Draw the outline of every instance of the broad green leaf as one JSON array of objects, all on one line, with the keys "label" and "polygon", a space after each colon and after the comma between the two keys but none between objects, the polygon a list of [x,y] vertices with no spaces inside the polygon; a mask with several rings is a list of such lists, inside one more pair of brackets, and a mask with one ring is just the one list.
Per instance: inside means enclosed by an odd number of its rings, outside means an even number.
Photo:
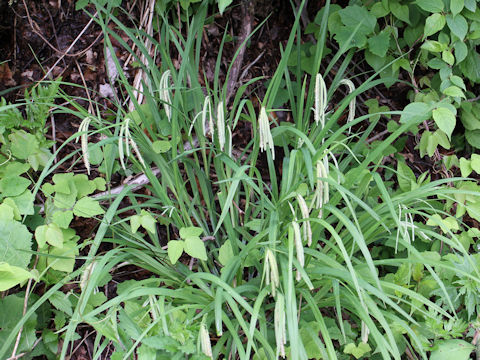
[{"label": "broad green leaf", "polygon": [[458,76],[454,75],[453,74],[450,78],[450,80],[453,84],[466,91],[466,87],[464,82],[462,78]]},{"label": "broad green leaf", "polygon": [[30,180],[20,176],[8,176],[0,180],[0,192],[2,196],[8,197],[17,196],[23,193],[28,187],[31,183]]},{"label": "broad green leaf", "polygon": [[69,194],[65,194],[58,192],[55,193],[54,200],[54,206],[60,209],[69,209],[73,207],[76,201],[76,189],[74,189],[74,191]]},{"label": "broad green leaf", "polygon": [[52,153],[46,148],[42,146],[39,150],[29,156],[28,157],[28,163],[29,163],[33,170],[37,171],[40,167],[45,167],[48,162],[48,160],[52,157]]},{"label": "broad green leaf", "polygon": [[465,134],[465,136],[469,144],[474,147],[478,149],[480,149],[480,130],[470,130],[472,131],[467,131]]},{"label": "broad green leaf", "polygon": [[170,240],[168,243],[168,254],[171,264],[175,264],[178,260],[183,252],[184,248],[184,243],[183,241],[175,240]]},{"label": "broad green leaf", "polygon": [[156,221],[154,217],[151,214],[144,210],[142,210],[141,213],[141,223],[142,227],[148,231],[153,234],[156,232]]},{"label": "broad green leaf", "polygon": [[476,10],[476,5],[477,7],[476,0],[464,0],[464,4],[465,8],[469,10],[474,13]]},{"label": "broad green leaf", "polygon": [[462,41],[456,41],[454,45],[454,52],[457,64],[463,61],[467,57],[468,51],[467,45]]},{"label": "broad green leaf", "polygon": [[447,45],[433,40],[426,40],[421,46],[421,48],[430,52],[435,52],[433,53],[441,52],[447,48]]},{"label": "broad green leaf", "polygon": [[459,226],[457,220],[453,217],[451,217],[441,218],[441,216],[437,214],[433,214],[428,220],[426,224],[429,226],[439,226],[441,229],[443,233],[448,233],[450,230],[457,231],[459,230]]},{"label": "broad green leaf", "polygon": [[60,228],[67,229],[73,219],[73,212],[70,210],[58,210],[53,213],[53,214],[52,218],[53,222],[59,226]]},{"label": "broad green leaf", "polygon": [[76,11],[81,10],[87,6],[89,4],[90,0],[77,0],[75,4],[75,9]]},{"label": "broad green leaf", "polygon": [[471,163],[471,168],[478,174],[480,174],[480,155],[478,154],[472,154],[471,157],[470,161]]},{"label": "broad green leaf", "polygon": [[424,27],[423,23],[421,23],[416,26],[409,26],[404,29],[403,38],[408,46],[412,47],[422,35],[423,33]]},{"label": "broad green leaf", "polygon": [[458,158],[456,155],[451,155],[447,156],[444,156],[443,158],[443,162],[448,170],[452,169],[455,165],[455,167],[459,167],[460,165]]},{"label": "broad green leaf", "polygon": [[57,173],[53,175],[52,180],[55,183],[54,188],[55,192],[64,194],[68,195],[72,193],[74,186],[72,187],[73,184],[74,174],[73,172],[69,173]]},{"label": "broad green leaf", "polygon": [[452,13],[454,16],[458,14],[463,10],[464,6],[464,0],[450,0],[450,9]]},{"label": "broad green leaf", "polygon": [[471,165],[471,161],[466,159],[463,156],[461,159],[460,157],[460,162],[459,166],[460,168],[462,177],[467,177],[471,174],[473,170]]},{"label": "broad green leaf", "polygon": [[85,217],[87,218],[103,214],[106,212],[102,209],[97,201],[89,197],[84,197],[77,202],[73,208],[73,213],[77,216]]},{"label": "broad green leaf", "polygon": [[446,134],[442,130],[438,129],[433,134],[434,139],[435,137],[436,142],[444,148],[446,149],[450,149],[450,142]]},{"label": "broad green leaf", "polygon": [[152,143],[152,150],[156,153],[158,154],[167,152],[168,151],[171,149],[171,143],[168,141],[163,140],[159,140]]},{"label": "broad green leaf", "polygon": [[[341,47],[347,46],[350,47],[356,47],[363,48],[366,44],[367,38],[366,36],[371,34],[374,31],[376,23],[376,17],[368,12],[368,11],[365,7],[361,7],[357,5],[350,5],[345,8],[340,10],[334,15],[338,14],[340,22],[335,25],[335,31],[333,31],[334,37]],[[329,23],[330,25],[330,20],[334,18],[332,15],[329,19]]]},{"label": "broad green leaf", "polygon": [[459,87],[455,86],[450,86],[443,90],[443,93],[448,96],[457,97],[461,97],[465,98],[465,96],[463,92]]},{"label": "broad green leaf", "polygon": [[12,133],[8,137],[11,143],[11,149],[13,156],[19,159],[26,160],[30,156],[36,153],[39,149],[39,144],[37,140],[34,135],[28,133],[23,130],[19,130]]},{"label": "broad green leaf", "polygon": [[33,277],[31,273],[27,271],[22,268],[16,266],[12,266],[5,262],[0,262],[0,291],[5,291]]},{"label": "broad green leaf", "polygon": [[[366,35],[361,32],[357,31],[353,28],[345,26],[342,26],[338,31],[334,33],[334,39],[339,43],[340,47],[351,48],[353,47],[362,48],[366,45],[367,39]],[[302,54],[302,59],[307,57],[305,54]]]},{"label": "broad green leaf", "polygon": [[42,192],[47,196],[48,196],[52,195],[55,191],[55,187],[50,183],[44,183],[41,188]]},{"label": "broad green leaf", "polygon": [[409,61],[405,58],[401,58],[397,60],[392,64],[392,68],[394,71],[398,71],[398,69],[402,68],[407,71],[412,72],[412,69]]},{"label": "broad green leaf", "polygon": [[218,0],[218,5],[220,14],[223,15],[224,10],[231,4],[233,0]]},{"label": "broad green leaf", "polygon": [[465,60],[460,63],[459,67],[463,74],[465,78],[467,78],[472,81],[476,82],[480,81],[480,55],[475,51],[468,51]]},{"label": "broad green leaf", "polygon": [[46,232],[48,228],[48,225],[40,225],[42,226],[38,226],[35,230],[35,238],[39,249],[40,249],[44,248],[47,242],[46,236]]},{"label": "broad green leaf", "polygon": [[10,198],[16,205],[20,214],[23,215],[33,215],[34,213],[34,197],[31,191],[27,189],[21,194],[17,196],[14,196]]},{"label": "broad green leaf", "polygon": [[180,236],[182,239],[186,239],[190,237],[199,237],[203,232],[203,230],[201,228],[197,227],[185,227],[180,229]]},{"label": "broad green leaf", "polygon": [[444,68],[448,66],[444,61],[439,58],[435,57],[428,61],[427,65],[431,68],[434,69],[439,70]]},{"label": "broad green leaf", "polygon": [[475,349],[473,345],[463,340],[457,339],[451,339],[447,340],[441,341],[437,344],[437,349],[431,352],[430,360],[466,360],[470,358],[470,354]]},{"label": "broad green leaf", "polygon": [[230,259],[234,257],[233,251],[230,240],[226,240],[224,244],[220,247],[219,252],[219,259],[220,263],[224,266],[227,264]]},{"label": "broad green leaf", "polygon": [[[0,341],[3,346],[6,338],[13,333],[14,329],[21,320],[23,316],[24,298],[21,293],[18,294],[5,296],[3,299],[0,299]],[[40,314],[41,310],[33,313],[24,324],[18,349],[19,352],[29,352],[32,350],[32,346],[37,339],[36,333],[37,317],[37,312]],[[11,351],[8,356],[2,357],[6,359],[10,357]],[[13,343],[11,347],[13,350]]]},{"label": "broad green leaf", "polygon": [[197,236],[198,237],[189,237],[185,238],[184,247],[185,252],[191,256],[198,259],[206,261],[207,260],[207,256],[205,246],[202,240]]},{"label": "broad green leaf", "polygon": [[354,356],[357,360],[358,359],[366,354],[371,351],[371,350],[370,346],[366,343],[362,342],[361,341],[357,347],[354,343],[350,343],[346,345],[343,352],[346,354],[350,354]]},{"label": "broad green leaf", "polygon": [[[137,349],[137,355],[138,359],[142,360],[145,359],[145,360],[152,359],[157,359],[157,350],[153,347],[146,345],[148,344],[142,343]],[[125,358],[124,354],[122,354],[121,358],[119,355],[118,359],[121,360]],[[171,347],[176,349],[175,344]],[[159,342],[154,340],[155,344],[159,344],[157,343]],[[170,339],[166,337],[165,337],[161,340],[166,339]],[[147,339],[151,339],[153,338],[149,338]]]},{"label": "broad green leaf", "polygon": [[385,56],[389,47],[390,37],[390,33],[386,31],[381,31],[380,33],[369,38],[368,41],[369,50],[374,54],[378,56],[383,57]]},{"label": "broad green leaf", "polygon": [[431,108],[428,104],[421,102],[415,102],[407,105],[403,110],[400,119],[400,123],[406,123],[415,120],[420,122],[421,121],[429,119],[431,116]]},{"label": "broad green leaf", "polygon": [[63,293],[59,291],[56,291],[50,295],[48,299],[53,306],[57,309],[65,313],[71,317],[73,313],[72,308],[72,304],[69,298]]},{"label": "broad green leaf", "polygon": [[18,220],[20,219],[15,219],[14,208],[13,208],[9,205],[5,203],[1,203],[3,204],[0,204],[0,219],[6,220],[7,221],[11,221]]},{"label": "broad green leaf", "polygon": [[78,174],[73,177],[73,182],[77,190],[77,199],[79,199],[83,197],[91,194],[96,190],[96,186],[94,182],[89,180],[86,174]]},{"label": "broad green leaf", "polygon": [[375,2],[370,9],[370,13],[374,15],[377,18],[384,17],[389,14],[389,10],[383,6],[382,2]]},{"label": "broad green leaf", "polygon": [[78,250],[74,242],[65,242],[62,248],[57,247],[53,247],[50,251],[47,260],[48,265],[50,266],[55,270],[61,271],[69,273],[72,272],[75,264],[75,257],[78,253]]},{"label": "broad green leaf", "polygon": [[428,156],[431,157],[433,156],[438,146],[438,141],[436,137],[432,135],[434,134],[433,133],[425,131],[424,134],[422,134],[422,141],[423,139],[423,135],[425,135],[426,137],[426,151]]},{"label": "broad green leaf", "polygon": [[401,190],[405,192],[409,191],[412,187],[412,183],[415,184],[416,182],[416,178],[413,172],[409,166],[405,163],[402,161],[398,161],[397,166],[397,170],[398,174],[397,177],[399,186]]},{"label": "broad green leaf", "polygon": [[456,118],[454,114],[448,109],[443,107],[436,108],[432,112],[432,116],[434,120],[437,125],[448,137],[450,139],[456,124]]},{"label": "broad green leaf", "polygon": [[11,176],[17,176],[22,174],[26,172],[30,169],[30,167],[27,163],[23,163],[14,161],[0,167],[0,177]]},{"label": "broad green leaf", "polygon": [[444,4],[442,0],[417,0],[416,3],[419,7],[428,12],[433,13],[442,12],[444,8]]},{"label": "broad green leaf", "polygon": [[80,239],[80,238],[76,233],[74,229],[69,228],[67,229],[62,229],[62,230],[64,241],[70,241],[68,240],[76,241]]},{"label": "broad green leaf", "polygon": [[395,16],[402,21],[407,22],[405,23],[410,24],[409,6],[405,5],[401,5],[400,2],[390,2],[389,5],[390,9],[394,16]]},{"label": "broad green leaf", "polygon": [[415,281],[419,282],[422,278],[424,273],[424,265],[420,263],[416,263],[412,268],[412,277]]},{"label": "broad green leaf", "polygon": [[98,177],[92,180],[93,181],[95,185],[97,190],[101,191],[105,191],[106,189],[106,180],[104,178]]},{"label": "broad green leaf", "polygon": [[104,159],[104,154],[101,146],[98,145],[93,143],[89,143],[87,149],[87,150],[89,161],[91,165],[99,165]]},{"label": "broad green leaf", "polygon": [[59,226],[54,223],[50,223],[52,224],[47,225],[47,228],[45,232],[45,238],[47,243],[55,247],[62,248],[63,246],[64,239],[63,237],[63,233]]},{"label": "broad green leaf", "polygon": [[139,215],[134,215],[130,217],[130,224],[132,233],[136,233],[141,224],[141,216]]},{"label": "broad green leaf", "polygon": [[424,36],[427,37],[432,35],[443,29],[444,25],[445,27],[446,21],[445,16],[439,13],[435,13],[426,18],[425,23],[424,32]]},{"label": "broad green leaf", "polygon": [[356,5],[350,5],[343,9],[338,12],[340,16],[342,23],[346,26],[355,29],[361,21],[361,24],[358,30],[361,34],[367,35],[373,32],[375,28],[377,21],[374,15],[368,12],[367,8]]},{"label": "broad green leaf", "polygon": [[0,219],[0,262],[6,262],[12,266],[17,266],[23,268],[27,268],[31,258],[32,254],[30,253],[31,249],[32,241],[31,242],[32,235],[24,225],[19,222],[10,220]]},{"label": "broad green leaf", "polygon": [[5,200],[4,198],[3,204],[11,208],[13,212],[13,219],[19,221],[21,220],[21,214],[15,202],[12,198],[6,198]]},{"label": "broad green leaf", "polygon": [[300,335],[303,345],[304,343],[305,350],[307,354],[308,359],[322,359],[322,353],[323,347],[318,345],[322,343],[318,341],[318,335],[317,335],[320,331],[320,327],[319,323],[312,321],[313,322],[305,323],[301,324],[300,329]]},{"label": "broad green leaf", "polygon": [[446,18],[447,24],[453,34],[455,34],[459,39],[463,41],[468,31],[468,24],[466,20],[463,16],[459,14],[455,16],[448,14]]},{"label": "broad green leaf", "polygon": [[442,53],[442,59],[448,64],[452,66],[454,65],[455,61],[455,59],[451,51],[447,50],[444,50]]}]

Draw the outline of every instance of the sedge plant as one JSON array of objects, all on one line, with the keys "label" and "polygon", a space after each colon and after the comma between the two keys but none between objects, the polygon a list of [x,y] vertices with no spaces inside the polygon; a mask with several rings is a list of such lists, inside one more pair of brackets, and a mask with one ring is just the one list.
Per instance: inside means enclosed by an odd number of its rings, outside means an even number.
[{"label": "sedge plant", "polygon": [[[371,135],[379,118],[355,113],[355,96],[381,83],[374,74],[357,89],[346,76],[352,52],[345,47],[335,54],[321,75],[329,2],[327,2],[312,70],[315,76],[310,78],[299,68],[289,69],[286,61],[299,43],[294,40],[300,25],[298,12],[282,57],[258,108],[245,96],[249,83],[240,87],[231,104],[224,103],[226,87],[219,84],[220,50],[213,84],[199,85],[202,28],[207,20],[207,0],[189,21],[184,35],[162,16],[160,42],[139,29],[129,28],[98,5],[106,47],[111,47],[110,37],[114,38],[138,59],[146,75],[143,87],[145,101],[132,112],[125,111],[119,100],[116,129],[110,138],[122,147],[129,143],[136,151],[123,153],[126,172],[143,173],[150,179],[147,194],[133,193],[128,186],[113,200],[93,241],[81,281],[81,292],[69,323],[61,330],[64,335],[61,358],[65,358],[74,340],[77,327],[83,322],[95,329],[94,354],[96,359],[110,347],[117,359],[176,357],[262,359],[306,359],[311,358],[342,359],[350,354],[383,359],[401,359],[407,351],[426,359],[430,346],[439,338],[421,329],[441,318],[460,328],[462,319],[473,320],[457,310],[458,298],[452,296],[451,282],[440,274],[454,271],[457,279],[475,287],[480,285],[480,275],[476,262],[452,231],[438,233],[434,227],[450,216],[441,206],[447,200],[456,201],[466,191],[448,186],[454,179],[421,182],[404,192],[394,188],[381,177],[382,160],[389,145],[423,119],[400,114],[402,124],[379,146],[369,149],[365,140]],[[92,307],[97,289],[105,284],[105,276],[132,265],[147,270],[152,276],[139,281],[119,282],[116,295]],[[293,123],[277,123],[270,113],[281,83],[285,83],[290,97],[283,110],[292,112]],[[111,22],[129,36],[146,60],[144,65],[128,44],[107,25]],[[350,94],[328,112],[333,93],[341,85],[347,85]],[[246,123],[252,130],[252,136],[245,144],[237,142],[236,129]],[[451,250],[447,257],[432,253],[428,245],[440,241]],[[135,92],[120,70],[119,85],[125,98]],[[141,41],[147,37],[157,50],[158,62],[149,53]],[[112,243],[114,249],[97,255],[100,242]],[[173,65],[171,48],[183,59],[178,68]],[[339,118],[348,112],[348,122],[339,125]],[[364,123],[361,133],[350,130]],[[119,205],[126,198],[129,204]],[[327,88],[327,78],[333,79]]]}]

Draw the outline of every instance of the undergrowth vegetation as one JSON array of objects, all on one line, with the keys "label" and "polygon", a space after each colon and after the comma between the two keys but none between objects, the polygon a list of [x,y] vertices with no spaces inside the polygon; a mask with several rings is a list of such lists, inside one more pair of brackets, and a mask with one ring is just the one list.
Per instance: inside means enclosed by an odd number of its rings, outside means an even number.
[{"label": "undergrowth vegetation", "polygon": [[[475,46],[474,30],[459,34],[455,25],[478,14],[476,4],[459,5],[457,0],[446,6],[443,1],[418,1],[409,5],[385,1],[344,7],[327,2],[306,32],[315,33],[315,41],[307,45],[300,40],[300,8],[272,78],[255,78],[242,85],[227,103],[227,81],[219,80],[225,34],[219,50],[213,84],[201,77],[201,38],[205,23],[212,21],[209,2],[181,2],[194,13],[185,20],[183,32],[170,22],[168,7],[159,10],[158,37],[141,27],[128,27],[101,2],[95,2],[95,19],[105,34],[105,52],[111,55],[117,75],[110,85],[115,89],[113,111],[91,101],[87,110],[62,90],[62,79],[37,85],[25,93],[24,101],[14,104],[0,103],[0,250],[0,358],[67,358],[90,329],[93,340],[92,359],[275,359],[282,356],[291,359],[469,359],[479,337],[480,259],[477,254],[480,214],[479,184],[466,176],[480,172],[480,158],[474,154],[468,159],[451,156],[440,159],[449,168],[460,167],[462,176],[432,178],[430,173],[415,174],[401,155],[407,137],[417,138],[420,156],[434,156],[437,146],[450,147],[456,135],[467,138],[466,146],[479,147],[469,134],[479,130],[465,126],[465,134],[454,133],[457,111],[462,121],[478,122],[473,102],[461,102],[470,92],[462,78],[474,69],[460,60],[463,46]],[[368,114],[357,114],[358,97],[383,84],[392,85],[403,68],[415,82],[414,67],[421,65],[440,71],[413,86],[411,101],[402,111],[391,111],[374,99],[367,100]],[[61,145],[45,138],[49,115],[65,114],[78,120],[80,130]],[[135,86],[126,75],[112,45],[113,39],[132,55],[142,75]],[[366,59],[373,69],[360,84],[352,82],[352,60],[357,50],[365,49]],[[79,217],[99,222],[92,238],[80,238],[70,224]],[[135,177],[143,173],[141,192],[134,181],[113,189],[111,179],[116,176]],[[380,123],[388,123],[388,131],[382,142],[375,138]],[[266,86],[263,99],[249,93],[251,86]],[[60,170],[71,160],[86,173]],[[81,144],[60,160],[57,156],[76,140]],[[401,40],[394,25],[401,21],[407,24]],[[411,48],[417,40],[423,42],[415,59]],[[339,45],[334,51],[327,47],[330,35]],[[426,126],[432,118],[438,128],[433,132]],[[143,277],[127,276],[141,269]]]}]

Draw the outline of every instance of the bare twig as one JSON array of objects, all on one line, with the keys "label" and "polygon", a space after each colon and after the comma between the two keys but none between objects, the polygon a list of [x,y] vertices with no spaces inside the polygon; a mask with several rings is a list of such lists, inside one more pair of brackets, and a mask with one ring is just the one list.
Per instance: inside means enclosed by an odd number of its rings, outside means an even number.
[{"label": "bare twig", "polygon": [[81,68],[80,65],[76,59],[75,61],[76,65],[84,87],[85,89],[85,91],[89,101],[89,111],[92,115],[94,112],[94,108],[92,102],[92,101],[88,87]]},{"label": "bare twig", "polygon": [[[28,354],[28,352],[25,352],[18,354],[14,357],[11,357],[6,360],[17,360],[24,356]],[[39,337],[34,343],[32,347],[32,351],[35,348],[42,339],[42,337]]]},{"label": "bare twig", "polygon": [[[109,190],[93,195],[94,198],[97,198],[114,195],[117,195],[123,191],[126,186],[133,186],[132,191],[137,190],[150,182],[147,176],[142,173],[126,183]],[[152,168],[153,175],[157,176],[161,171],[157,168]]]},{"label": "bare twig", "polygon": [[228,104],[228,102],[235,90],[242,66],[243,60],[245,54],[246,46],[246,39],[250,36],[252,29],[253,7],[253,3],[250,1],[246,1],[241,4],[242,14],[243,12],[242,30],[239,37],[239,48],[236,53],[237,55],[232,65],[230,75],[228,79],[227,86],[227,90],[226,99],[225,103]]},{"label": "bare twig", "polygon": [[65,56],[70,57],[75,57],[83,55],[87,51],[99,40],[102,35],[101,31],[96,39],[86,48],[76,53],[68,54],[75,44],[81,37],[88,28],[93,21],[97,14],[97,11],[87,24],[77,37],[67,49],[65,52],[58,49],[54,46],[44,37],[36,23],[34,23],[30,15],[28,7],[25,1],[26,0],[22,0],[25,8],[26,12],[27,19],[33,32],[37,35],[53,50],[58,53],[62,55],[55,64],[52,68],[56,66],[58,62],[62,61]]}]

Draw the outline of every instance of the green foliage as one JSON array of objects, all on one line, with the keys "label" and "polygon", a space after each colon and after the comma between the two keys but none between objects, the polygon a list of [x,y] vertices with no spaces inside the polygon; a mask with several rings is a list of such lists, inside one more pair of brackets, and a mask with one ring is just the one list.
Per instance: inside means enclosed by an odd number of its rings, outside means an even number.
[{"label": "green foliage", "polygon": [[345,354],[349,354],[353,355],[356,359],[358,359],[362,357],[371,351],[371,350],[370,346],[366,343],[362,342],[360,342],[357,347],[354,343],[350,343],[345,346],[344,351]]},{"label": "green foliage", "polygon": [[[475,96],[471,89],[480,82],[479,68],[480,56],[476,48],[480,38],[478,8],[475,1],[454,0],[449,2],[438,0],[423,0],[407,4],[398,0],[363,2],[365,5],[351,4],[343,8],[333,4],[328,19],[328,33],[343,48],[352,48],[364,51],[366,62],[385,79],[388,87],[399,77],[400,68],[411,79],[416,78],[415,68],[426,75],[412,85],[418,88],[410,92],[410,99],[416,103],[425,103],[432,110],[424,120],[433,119],[439,130],[432,132],[425,130],[422,135],[421,156],[432,156],[439,145],[447,149],[451,147],[452,135],[457,127],[457,109],[470,108],[476,106],[464,100]],[[471,111],[464,111],[459,116],[470,123],[463,134],[469,145],[476,149],[480,148],[480,132],[476,123],[480,118]],[[433,95],[444,104],[453,104],[448,108],[444,106],[432,109],[425,94]],[[316,33],[320,30],[322,10],[306,31]],[[421,114],[427,114],[426,106]]]},{"label": "green foliage", "polygon": [[[0,306],[2,310],[0,313],[0,345],[4,345],[6,339],[11,332],[22,317],[24,300],[21,294],[9,295],[1,299],[0,300]],[[18,351],[23,352],[27,352],[32,349],[37,338],[36,332],[37,320],[37,315],[32,315],[25,324],[19,343]],[[9,348],[10,354],[13,349],[13,343]]]},{"label": "green foliage", "polygon": [[204,243],[202,241],[199,236],[202,234],[203,230],[197,227],[187,227],[185,228],[180,228],[180,238],[184,241],[175,240],[171,240],[169,243],[168,253],[170,260],[172,264],[176,263],[176,262],[181,255],[183,251],[189,255],[195,258],[206,261],[207,260],[207,256]]},{"label": "green foliage", "polygon": [[453,339],[440,342],[437,347],[432,353],[430,359],[433,360],[446,360],[454,358],[461,360],[466,360],[470,358],[470,353],[474,350],[474,346],[471,344],[462,340],[457,339]]},{"label": "green foliage", "polygon": [[[182,9],[186,11],[190,10],[191,6],[202,1],[203,0],[157,0],[155,4],[156,9],[159,14],[164,14],[166,10],[172,6],[176,6],[177,3],[181,5]],[[122,0],[77,0],[75,4],[75,10],[82,10],[90,4],[94,4],[97,6],[112,8],[116,8],[122,6]],[[220,14],[222,14],[229,5],[232,4],[233,0],[211,0],[210,2],[217,4]]]}]

